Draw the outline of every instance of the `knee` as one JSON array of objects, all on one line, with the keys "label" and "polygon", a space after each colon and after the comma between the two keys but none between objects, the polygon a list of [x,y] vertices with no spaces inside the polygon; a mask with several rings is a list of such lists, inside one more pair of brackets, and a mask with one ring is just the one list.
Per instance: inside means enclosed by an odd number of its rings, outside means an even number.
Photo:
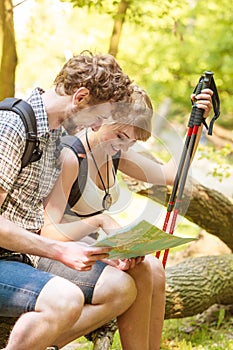
[{"label": "knee", "polygon": [[121,271],[122,272],[122,276],[120,276],[120,280],[118,285],[117,283],[117,294],[119,295],[119,299],[120,299],[122,303],[123,298],[127,304],[130,305],[134,302],[137,296],[137,290],[135,282],[133,278],[125,272]]},{"label": "knee", "polygon": [[80,317],[83,308],[84,302],[84,297],[82,292],[79,287],[70,282],[69,281],[59,277],[53,277],[45,286],[41,292],[38,298],[36,305],[37,311],[42,311],[46,312],[46,316],[56,320],[60,320],[62,319],[65,323],[66,321],[72,324]]},{"label": "knee", "polygon": [[[80,288],[73,284],[69,282],[65,280],[66,287],[64,284],[62,288],[62,289],[57,292],[57,301],[55,302],[55,306],[58,312],[63,315],[63,314],[67,315],[68,318],[75,319],[79,318],[81,314],[84,304],[84,296]],[[68,284],[66,284],[66,282],[68,282]]]},{"label": "knee", "polygon": [[128,273],[132,276],[135,281],[137,289],[144,290],[148,293],[150,293],[152,291],[153,285],[153,272],[151,268],[150,262],[146,259],[144,261],[137,265],[132,269],[128,270]]},{"label": "knee", "polygon": [[95,289],[95,303],[105,303],[107,302],[111,304],[111,308],[115,308],[118,314],[122,313],[132,305],[136,298],[137,294],[137,289],[133,278],[125,272],[112,267],[108,266],[104,271],[101,276]]},{"label": "knee", "polygon": [[153,283],[156,290],[165,293],[165,287],[166,283],[165,270],[160,260],[152,256],[149,261],[150,261],[151,267],[153,274]]},{"label": "knee", "polygon": [[111,289],[113,293],[112,294],[112,299],[116,301],[119,304],[125,309],[132,305],[132,304],[135,300],[137,295],[137,290],[136,285],[133,278],[125,272],[119,270],[115,271],[115,275],[117,275]]}]

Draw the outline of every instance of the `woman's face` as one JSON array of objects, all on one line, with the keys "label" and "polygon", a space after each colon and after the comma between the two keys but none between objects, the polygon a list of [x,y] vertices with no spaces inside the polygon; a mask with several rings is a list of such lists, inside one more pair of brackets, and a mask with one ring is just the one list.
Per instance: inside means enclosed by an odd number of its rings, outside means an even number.
[{"label": "woman's face", "polygon": [[127,125],[116,124],[108,125],[107,124],[102,126],[98,132],[99,136],[99,141],[101,142],[101,146],[104,150],[104,151],[110,155],[112,155],[116,154],[119,150],[124,151],[126,152],[136,141],[135,133],[134,128],[133,126]]}]

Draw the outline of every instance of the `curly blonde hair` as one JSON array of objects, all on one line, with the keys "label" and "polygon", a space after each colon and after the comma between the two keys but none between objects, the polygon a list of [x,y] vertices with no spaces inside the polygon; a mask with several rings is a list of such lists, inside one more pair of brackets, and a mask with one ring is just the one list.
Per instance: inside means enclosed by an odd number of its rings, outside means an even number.
[{"label": "curly blonde hair", "polygon": [[90,99],[89,103],[92,104],[104,102],[108,101],[117,102],[119,101],[130,102],[130,98],[132,91],[131,82],[128,76],[124,73],[114,57],[109,54],[93,54],[89,51],[83,51],[82,53],[73,57],[67,61],[55,79],[54,83],[56,92],[60,95],[72,95],[79,87],[86,87],[90,92]]}]

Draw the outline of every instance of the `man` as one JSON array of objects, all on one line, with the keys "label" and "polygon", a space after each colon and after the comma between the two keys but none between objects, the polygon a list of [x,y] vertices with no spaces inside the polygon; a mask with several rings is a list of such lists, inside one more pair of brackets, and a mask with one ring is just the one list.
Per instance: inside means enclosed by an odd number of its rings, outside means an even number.
[{"label": "man", "polygon": [[[21,161],[25,146],[25,129],[19,116],[13,112],[5,111],[0,111],[0,204],[1,208],[0,229],[0,315],[9,317],[22,315],[16,323],[11,333],[6,350],[24,350],[28,349],[43,350],[47,347],[52,346],[62,333],[68,331],[79,319],[83,309],[84,299],[82,291],[76,286],[65,279],[35,269],[37,255],[60,261],[70,267],[81,271],[90,270],[95,262],[108,256],[108,248],[92,248],[71,242],[60,242],[44,238],[39,235],[43,222],[44,211],[43,202],[50,192],[60,171],[59,158],[59,137],[61,133],[61,124],[71,117],[75,125],[88,126],[97,129],[110,114],[112,102],[123,101],[129,102],[131,92],[130,79],[124,74],[112,55],[95,55],[85,52],[70,59],[64,66],[56,78],[52,89],[46,92],[38,88],[34,90],[28,100],[35,112],[40,143],[40,147],[43,152],[41,159],[21,169]],[[124,280],[125,288],[129,294],[122,303],[121,312],[127,309],[137,296],[133,280]],[[80,328],[83,322],[81,317]]]}]

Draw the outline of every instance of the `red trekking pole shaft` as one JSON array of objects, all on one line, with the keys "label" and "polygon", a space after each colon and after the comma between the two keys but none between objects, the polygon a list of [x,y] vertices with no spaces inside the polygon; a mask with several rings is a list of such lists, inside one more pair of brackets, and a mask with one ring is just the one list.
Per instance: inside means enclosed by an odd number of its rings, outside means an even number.
[{"label": "red trekking pole shaft", "polygon": [[[178,215],[184,189],[187,178],[188,172],[191,162],[192,157],[195,147],[196,139],[199,127],[201,126],[203,119],[204,110],[198,108],[194,103],[192,110],[189,121],[188,125],[188,129],[184,146],[178,168],[174,183],[173,189],[168,203],[167,212],[164,223],[163,227],[163,231],[166,232],[167,228],[170,218],[171,213],[174,209],[172,221],[169,231],[169,234],[173,234],[175,227],[176,220]],[[200,79],[196,91],[196,95],[201,93],[202,89],[210,87],[211,80],[214,73],[206,71],[204,75]],[[166,249],[164,253],[163,260],[163,265],[165,269],[168,256],[169,250],[170,249]],[[160,252],[156,252],[156,257],[160,257]],[[177,199],[175,200],[177,192],[178,191]]]},{"label": "red trekking pole shaft", "polygon": [[[175,203],[176,194],[178,189],[180,179],[186,156],[189,145],[190,140],[192,133],[193,126],[191,126],[191,116],[190,118],[190,126],[189,126],[182,153],[178,168],[174,182],[173,189],[170,197],[168,202],[167,211],[165,219],[163,226],[163,231],[165,232],[167,231],[167,227],[169,222],[171,213],[173,210]],[[157,251],[156,253],[156,257],[159,258],[160,256],[161,251]]]}]

